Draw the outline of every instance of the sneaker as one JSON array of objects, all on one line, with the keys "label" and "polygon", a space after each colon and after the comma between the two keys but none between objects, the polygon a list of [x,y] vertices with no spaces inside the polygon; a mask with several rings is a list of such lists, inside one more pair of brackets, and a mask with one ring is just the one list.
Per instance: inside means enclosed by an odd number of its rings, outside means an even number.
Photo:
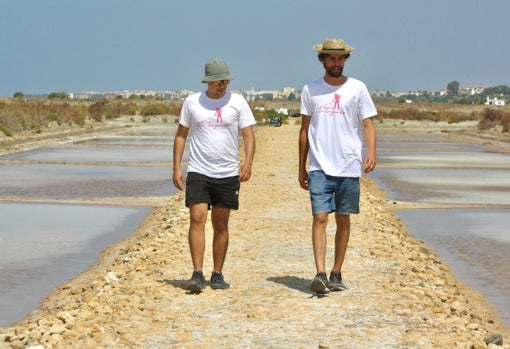
[{"label": "sneaker", "polygon": [[224,280],[223,274],[220,272],[213,272],[211,276],[211,287],[213,290],[220,289],[228,289],[230,286],[230,284],[226,283]]},{"label": "sneaker", "polygon": [[316,274],[316,275],[309,286],[311,291],[316,293],[319,294],[325,294],[329,292],[327,289],[328,281],[327,276],[325,272],[320,272]]},{"label": "sneaker", "polygon": [[204,276],[202,271],[193,271],[192,277],[191,278],[188,282],[187,288],[190,292],[195,293],[199,293],[205,288],[206,284]]},{"label": "sneaker", "polygon": [[345,285],[342,281],[342,277],[340,272],[336,272],[332,271],[330,274],[329,280],[328,287],[330,291],[341,291],[347,289]]}]

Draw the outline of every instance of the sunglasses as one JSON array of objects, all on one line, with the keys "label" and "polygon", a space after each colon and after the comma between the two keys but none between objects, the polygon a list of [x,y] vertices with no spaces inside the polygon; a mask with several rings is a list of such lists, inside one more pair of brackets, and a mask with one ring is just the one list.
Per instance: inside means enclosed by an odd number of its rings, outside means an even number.
[{"label": "sunglasses", "polygon": [[220,80],[212,82],[216,85],[220,85],[223,84],[228,85],[230,82],[230,80]]}]

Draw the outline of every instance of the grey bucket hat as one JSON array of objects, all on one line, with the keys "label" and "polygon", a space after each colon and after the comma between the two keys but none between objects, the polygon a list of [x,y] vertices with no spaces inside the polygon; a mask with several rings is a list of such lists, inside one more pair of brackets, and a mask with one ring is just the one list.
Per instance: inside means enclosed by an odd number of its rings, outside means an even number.
[{"label": "grey bucket hat", "polygon": [[205,73],[204,77],[202,81],[204,83],[225,80],[231,80],[234,78],[230,74],[228,66],[226,62],[222,60],[218,59],[212,59],[205,64]]}]

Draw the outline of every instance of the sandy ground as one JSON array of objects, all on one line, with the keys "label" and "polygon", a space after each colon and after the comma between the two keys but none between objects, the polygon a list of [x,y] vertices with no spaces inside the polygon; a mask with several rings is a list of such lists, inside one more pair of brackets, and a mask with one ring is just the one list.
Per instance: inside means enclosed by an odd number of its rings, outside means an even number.
[{"label": "sandy ground", "polygon": [[[132,236],[109,247],[102,254],[96,265],[58,288],[42,302],[39,308],[11,327],[0,329],[0,348],[338,348],[510,348],[510,329],[501,324],[492,308],[480,294],[456,280],[445,263],[426,245],[410,236],[405,227],[392,213],[392,207],[381,190],[369,179],[362,179],[361,214],[352,216],[352,232],[343,274],[348,290],[317,298],[309,292],[308,286],[315,273],[310,229],[311,215],[308,194],[299,187],[297,180],[297,145],[298,125],[284,125],[283,127],[263,128],[257,132],[257,149],[252,180],[242,185],[240,209],[232,214],[230,228],[230,245],[224,272],[231,289],[214,291],[208,287],[199,295],[186,294],[185,284],[191,273],[191,262],[187,243],[188,213],[181,193],[151,203],[154,208]],[[212,232],[208,224],[205,266],[206,277],[212,272],[211,247]],[[332,218],[328,230],[328,268],[333,259],[334,220]],[[503,337],[504,345],[485,344],[484,338],[498,334]],[[423,131],[424,125],[420,124],[417,129]]]}]

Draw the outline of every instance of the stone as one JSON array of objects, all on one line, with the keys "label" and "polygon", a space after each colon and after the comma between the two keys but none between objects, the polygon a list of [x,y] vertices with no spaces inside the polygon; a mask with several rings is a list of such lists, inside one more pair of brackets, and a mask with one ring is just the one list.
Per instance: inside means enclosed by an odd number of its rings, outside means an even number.
[{"label": "stone", "polygon": [[487,344],[495,344],[501,346],[503,345],[503,337],[501,334],[497,333],[488,335],[484,338],[484,342]]}]

